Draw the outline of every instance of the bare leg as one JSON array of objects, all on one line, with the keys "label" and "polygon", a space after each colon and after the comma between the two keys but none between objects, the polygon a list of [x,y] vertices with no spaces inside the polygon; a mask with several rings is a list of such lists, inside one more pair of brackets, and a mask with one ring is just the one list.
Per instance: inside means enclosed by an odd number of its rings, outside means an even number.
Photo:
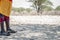
[{"label": "bare leg", "polygon": [[1,34],[0,35],[9,36],[10,36],[10,32],[9,34],[8,32],[4,30],[4,17],[3,14],[1,18],[0,18],[1,30]]},{"label": "bare leg", "polygon": [[8,31],[10,29],[9,24],[9,20],[5,20],[6,27],[6,31]]},{"label": "bare leg", "polygon": [[0,12],[0,20],[1,32],[5,32],[4,27],[4,17]]},{"label": "bare leg", "polygon": [[9,24],[9,20],[5,20],[6,26],[6,31],[10,32],[11,33],[16,33],[16,31],[15,31],[11,29],[10,30]]},{"label": "bare leg", "polygon": [[4,22],[1,22],[1,32],[5,32],[4,27]]}]

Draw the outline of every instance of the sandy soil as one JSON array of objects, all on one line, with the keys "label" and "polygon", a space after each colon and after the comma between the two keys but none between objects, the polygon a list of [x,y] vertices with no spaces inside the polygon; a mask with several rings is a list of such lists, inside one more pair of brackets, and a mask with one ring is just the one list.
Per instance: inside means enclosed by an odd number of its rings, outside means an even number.
[{"label": "sandy soil", "polygon": [[34,24],[24,24],[22,25],[11,25],[11,29],[18,31],[17,32],[12,34],[9,36],[0,36],[0,40],[60,40],[60,25],[48,25],[44,24],[46,25]]},{"label": "sandy soil", "polygon": [[60,16],[52,16],[46,15],[42,15],[40,16],[10,16],[11,21],[10,19],[11,24],[56,24],[60,25]]},{"label": "sandy soil", "polygon": [[[17,32],[12,34],[9,36],[0,36],[0,40],[60,40],[60,25],[57,24],[59,24],[60,24],[60,16],[49,16],[45,15],[47,16],[43,15],[45,16],[11,16],[11,20],[10,21],[12,22],[10,23],[15,25],[11,25],[10,24],[11,29],[18,31]],[[48,24],[56,24],[56,25],[46,25]],[[40,24],[45,24],[43,25]]]}]

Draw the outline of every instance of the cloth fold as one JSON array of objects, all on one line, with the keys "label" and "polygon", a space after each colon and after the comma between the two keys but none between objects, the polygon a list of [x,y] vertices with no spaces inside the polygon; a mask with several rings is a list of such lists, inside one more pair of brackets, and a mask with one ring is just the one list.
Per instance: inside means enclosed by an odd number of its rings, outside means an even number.
[{"label": "cloth fold", "polygon": [[6,16],[10,16],[11,9],[12,5],[12,0],[0,0],[0,12],[1,14]]}]

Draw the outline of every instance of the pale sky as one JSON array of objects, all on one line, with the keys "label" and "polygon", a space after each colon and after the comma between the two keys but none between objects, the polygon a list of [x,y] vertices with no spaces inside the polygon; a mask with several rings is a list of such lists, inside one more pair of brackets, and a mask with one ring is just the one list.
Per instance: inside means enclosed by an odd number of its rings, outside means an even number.
[{"label": "pale sky", "polygon": [[[27,2],[27,0],[13,0],[13,7],[19,7],[30,8],[30,7],[32,3]],[[60,0],[49,0],[52,1],[53,5],[54,3],[54,8],[59,5],[60,5]]]}]

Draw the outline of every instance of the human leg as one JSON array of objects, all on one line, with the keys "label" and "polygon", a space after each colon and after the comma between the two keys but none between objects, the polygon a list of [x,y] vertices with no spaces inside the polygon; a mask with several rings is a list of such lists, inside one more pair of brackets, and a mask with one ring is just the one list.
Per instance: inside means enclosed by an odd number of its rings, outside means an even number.
[{"label": "human leg", "polygon": [[4,17],[1,13],[0,15],[0,21],[1,27],[1,31],[0,35],[9,36],[10,36],[10,33],[6,32],[4,28]]},{"label": "human leg", "polygon": [[4,18],[6,26],[6,31],[7,31],[11,33],[16,33],[16,31],[12,30],[9,26],[9,17],[5,16],[4,17]]}]

